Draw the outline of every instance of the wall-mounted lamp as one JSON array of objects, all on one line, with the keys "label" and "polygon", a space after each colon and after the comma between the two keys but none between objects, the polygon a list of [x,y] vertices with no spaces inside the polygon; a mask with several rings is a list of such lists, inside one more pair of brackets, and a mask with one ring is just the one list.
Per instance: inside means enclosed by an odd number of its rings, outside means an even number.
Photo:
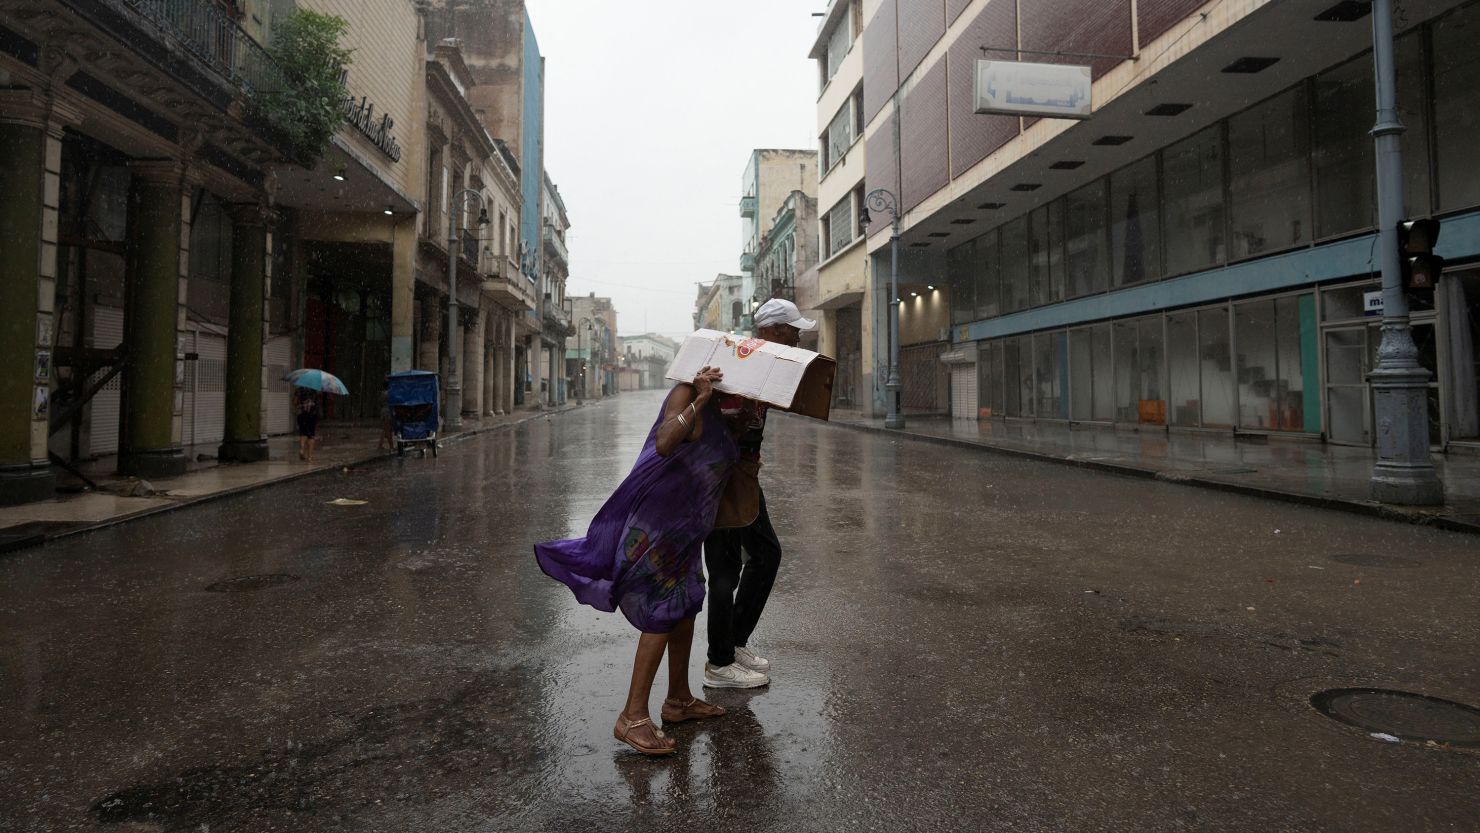
[{"label": "wall-mounted lamp", "polygon": [[341,163],[331,177],[335,180],[341,182],[345,181],[345,166]]},{"label": "wall-mounted lamp", "polygon": [[394,212],[392,207],[388,205],[382,212],[387,216],[393,216]]},{"label": "wall-mounted lamp", "polygon": [[935,287],[932,285],[928,285],[927,288],[928,291],[935,291]]}]

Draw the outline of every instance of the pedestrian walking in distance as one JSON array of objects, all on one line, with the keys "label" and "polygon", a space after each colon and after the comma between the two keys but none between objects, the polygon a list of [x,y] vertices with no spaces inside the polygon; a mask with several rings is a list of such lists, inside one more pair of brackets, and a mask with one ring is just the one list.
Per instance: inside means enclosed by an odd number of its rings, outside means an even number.
[{"label": "pedestrian walking in distance", "polygon": [[663,724],[723,716],[726,710],[698,699],[689,689],[689,665],[695,618],[705,599],[701,546],[712,529],[722,493],[739,451],[713,400],[713,385],[723,379],[720,370],[705,366],[691,383],[679,383],[669,393],[632,470],[594,517],[585,537],[535,544],[536,559],[544,573],[568,585],[580,602],[604,611],[619,609],[640,632],[626,703],[614,726],[614,736],[645,755],[672,755],[676,743],[652,723],[648,704],[654,678],[666,650],[669,667],[668,691],[661,710]]},{"label": "pedestrian walking in distance", "polygon": [[[771,663],[748,647],[773,586],[782,556],[780,543],[772,526],[758,479],[744,481],[757,492],[753,499],[760,511],[746,527],[715,529],[704,543],[705,563],[709,574],[708,659],[704,669],[704,686],[715,688],[753,688],[770,684]],[[754,472],[759,466],[768,405],[739,396],[720,394],[718,404],[723,418],[736,436],[741,461],[736,477],[749,466]],[[772,298],[756,310],[754,318],[758,338],[794,347],[799,343],[800,332],[815,329],[816,321],[804,318],[793,302]]]},{"label": "pedestrian walking in distance", "polygon": [[297,426],[299,437],[299,458],[312,463],[316,440],[316,430],[319,419],[319,409],[316,396],[311,390],[301,389],[297,407]]}]

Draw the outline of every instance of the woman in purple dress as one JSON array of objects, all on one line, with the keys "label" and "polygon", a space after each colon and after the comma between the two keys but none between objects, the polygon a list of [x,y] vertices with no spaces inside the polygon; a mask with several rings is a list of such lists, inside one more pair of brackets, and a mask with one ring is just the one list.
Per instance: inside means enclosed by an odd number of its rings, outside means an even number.
[{"label": "woman in purple dress", "polygon": [[648,707],[652,684],[665,650],[669,661],[669,684],[661,715],[664,724],[722,716],[724,709],[697,699],[689,689],[688,668],[694,625],[705,595],[701,544],[712,529],[723,489],[738,455],[737,446],[717,408],[711,404],[714,384],[723,378],[719,369],[704,367],[691,383],[678,383],[669,394],[633,469],[592,520],[585,537],[535,544],[535,555],[543,572],[569,586],[580,602],[608,612],[619,608],[640,633],[626,704],[614,729],[614,736],[646,755],[665,755],[674,753],[676,743],[651,723]]}]

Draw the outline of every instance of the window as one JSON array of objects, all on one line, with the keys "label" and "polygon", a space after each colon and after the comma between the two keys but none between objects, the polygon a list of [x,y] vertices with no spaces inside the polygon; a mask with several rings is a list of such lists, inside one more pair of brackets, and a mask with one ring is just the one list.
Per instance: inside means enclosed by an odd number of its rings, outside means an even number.
[{"label": "window", "polygon": [[1034,335],[1034,353],[1036,369],[1036,416],[1041,419],[1069,419],[1069,406],[1065,363],[1068,351],[1068,334],[1063,332]]},{"label": "window", "polygon": [[1173,276],[1199,271],[1224,262],[1226,258],[1222,126],[1215,125],[1163,150],[1162,159],[1166,229],[1165,244],[1166,274]]},{"label": "window", "polygon": [[1121,287],[1158,279],[1162,276],[1160,258],[1160,219],[1156,157],[1152,156],[1118,171],[1110,177],[1111,208],[1112,264],[1115,287]]},{"label": "window", "polygon": [[854,91],[850,99],[853,116],[853,134],[855,138],[862,136],[865,131],[865,112],[863,98],[863,89],[861,85]]},{"label": "window", "polygon": [[852,10],[850,6],[830,34],[828,40],[825,56],[822,61],[824,87],[833,78],[852,44],[853,36]]},{"label": "window", "polygon": [[1029,245],[1027,216],[1022,216],[1001,228],[1001,259],[1002,313],[1006,314],[1027,309],[1029,304]]},{"label": "window", "polygon": [[[1370,52],[1316,77],[1313,162],[1316,174],[1317,238],[1370,229],[1377,225],[1374,144],[1369,132],[1373,122],[1373,62]],[[1429,214],[1429,137],[1422,43],[1418,31],[1396,41],[1399,118],[1407,129],[1401,136],[1404,176],[1404,204],[1407,217]]]},{"label": "window", "polygon": [[1308,146],[1309,132],[1306,87],[1298,86],[1231,118],[1228,123],[1229,138],[1232,247],[1233,258],[1248,257],[1309,242],[1311,201]]},{"label": "window", "polygon": [[1311,365],[1311,376],[1315,377],[1316,333],[1314,298],[1311,294],[1237,303],[1234,308],[1235,331],[1238,344],[1238,381],[1239,427],[1258,430],[1319,432],[1321,423],[1314,378],[1311,379],[1311,396],[1307,397],[1305,380],[1307,364]]},{"label": "window", "polygon": [[828,212],[825,222],[825,231],[827,238],[829,256],[836,254],[852,242],[854,225],[853,218],[853,200],[854,196],[851,192]]},{"label": "window", "polygon": [[951,308],[951,324],[956,325],[969,323],[976,319],[975,299],[976,295],[975,276],[974,272],[977,240],[972,240],[951,249],[947,252],[947,271]]},{"label": "window", "polygon": [[854,140],[853,125],[853,117],[850,111],[851,99],[840,109],[829,124],[822,138],[822,148],[819,161],[822,174],[825,174],[840,162],[851,146]]},{"label": "window", "polygon": [[1063,200],[1057,200],[1035,210],[1029,215],[1030,303],[1033,307],[1058,302],[1064,299],[1064,270],[1062,246],[1063,236]]},{"label": "window", "polygon": [[1102,178],[1067,195],[1065,203],[1066,248],[1065,262],[1069,295],[1075,297],[1104,291],[1108,284],[1108,250],[1106,238],[1106,195],[1105,183]]},{"label": "window", "polygon": [[1001,267],[999,255],[999,235],[996,229],[977,239],[973,270],[976,280],[976,319],[984,319],[994,317],[1001,313],[1000,299],[1001,295]]},{"label": "window", "polygon": [[1480,6],[1470,5],[1439,20],[1432,28],[1434,91],[1434,129],[1436,136],[1436,164],[1439,186],[1439,209],[1448,211],[1480,204],[1480,167],[1475,164],[1475,138],[1480,132],[1480,51],[1475,48],[1476,31],[1480,29]]}]

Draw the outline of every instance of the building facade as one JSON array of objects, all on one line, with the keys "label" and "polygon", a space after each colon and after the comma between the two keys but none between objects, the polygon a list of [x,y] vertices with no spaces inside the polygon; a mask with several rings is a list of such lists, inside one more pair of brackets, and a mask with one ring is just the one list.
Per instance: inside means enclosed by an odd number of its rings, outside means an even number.
[{"label": "building facade", "polygon": [[569,257],[566,238],[570,223],[563,200],[555,183],[546,175],[544,179],[542,245],[542,325],[541,342],[543,354],[541,365],[546,386],[542,394],[544,403],[553,406],[564,403],[567,398],[565,343],[574,330],[571,320],[572,308],[566,297],[566,286],[569,275]]},{"label": "building facade", "polygon": [[[906,299],[945,293],[950,320],[951,399],[957,416],[1094,422],[1150,430],[1189,430],[1306,437],[1362,446],[1375,441],[1371,385],[1378,323],[1368,295],[1377,290],[1370,5],[1293,3],[953,2],[888,0],[864,3],[864,108],[868,185],[897,193],[902,213],[901,270]],[[1480,4],[1456,0],[1409,7],[1400,22],[1397,52],[1407,217],[1435,215],[1443,223],[1437,251],[1450,263],[1436,290],[1412,292],[1414,334],[1431,380],[1430,432],[1435,448],[1473,448],[1477,439],[1476,291],[1480,289],[1480,181],[1469,159],[1480,96],[1470,34],[1480,25]],[[974,113],[972,82],[982,47],[1087,53],[1092,75],[1093,116],[1083,122]],[[869,294],[885,301],[890,217],[875,212],[868,230],[874,277]],[[874,383],[872,411],[884,410],[883,385]],[[888,345],[875,337],[871,352],[886,357]]]},{"label": "building facade", "polygon": [[620,337],[619,342],[621,364],[625,371],[624,384],[630,384],[632,390],[658,389],[668,387],[665,376],[668,367],[676,356],[680,345],[671,339],[651,332],[643,335]]},{"label": "building facade", "polygon": [[712,282],[699,285],[694,317],[696,329],[710,329],[738,333],[750,328],[751,294],[747,289],[754,280],[748,276],[720,274]]},{"label": "building facade", "polygon": [[863,347],[871,339],[874,317],[873,297],[865,291],[869,280],[869,262],[861,220],[865,193],[865,156],[863,142],[866,121],[863,101],[865,4],[860,0],[832,0],[823,16],[809,56],[817,62],[820,86],[817,101],[817,126],[819,139],[817,200],[818,262],[815,272],[802,271],[796,303],[819,321],[817,350],[838,360],[834,389],[835,406],[846,408],[861,408],[867,389],[863,381],[872,376],[874,354]]},{"label": "building facade", "polygon": [[577,399],[598,399],[618,392],[617,314],[609,298],[597,297],[593,294],[571,297],[571,319],[574,332],[567,340],[566,349],[569,385]]},{"label": "building facade", "polygon": [[[779,149],[756,149],[751,152],[742,177],[742,194],[740,204],[742,247],[739,266],[744,279],[742,290],[746,301],[744,315],[749,316],[749,305],[755,296],[758,259],[763,237],[785,201],[794,190],[815,196],[817,183],[817,152],[809,150]],[[749,327],[748,319],[741,327]]]}]

